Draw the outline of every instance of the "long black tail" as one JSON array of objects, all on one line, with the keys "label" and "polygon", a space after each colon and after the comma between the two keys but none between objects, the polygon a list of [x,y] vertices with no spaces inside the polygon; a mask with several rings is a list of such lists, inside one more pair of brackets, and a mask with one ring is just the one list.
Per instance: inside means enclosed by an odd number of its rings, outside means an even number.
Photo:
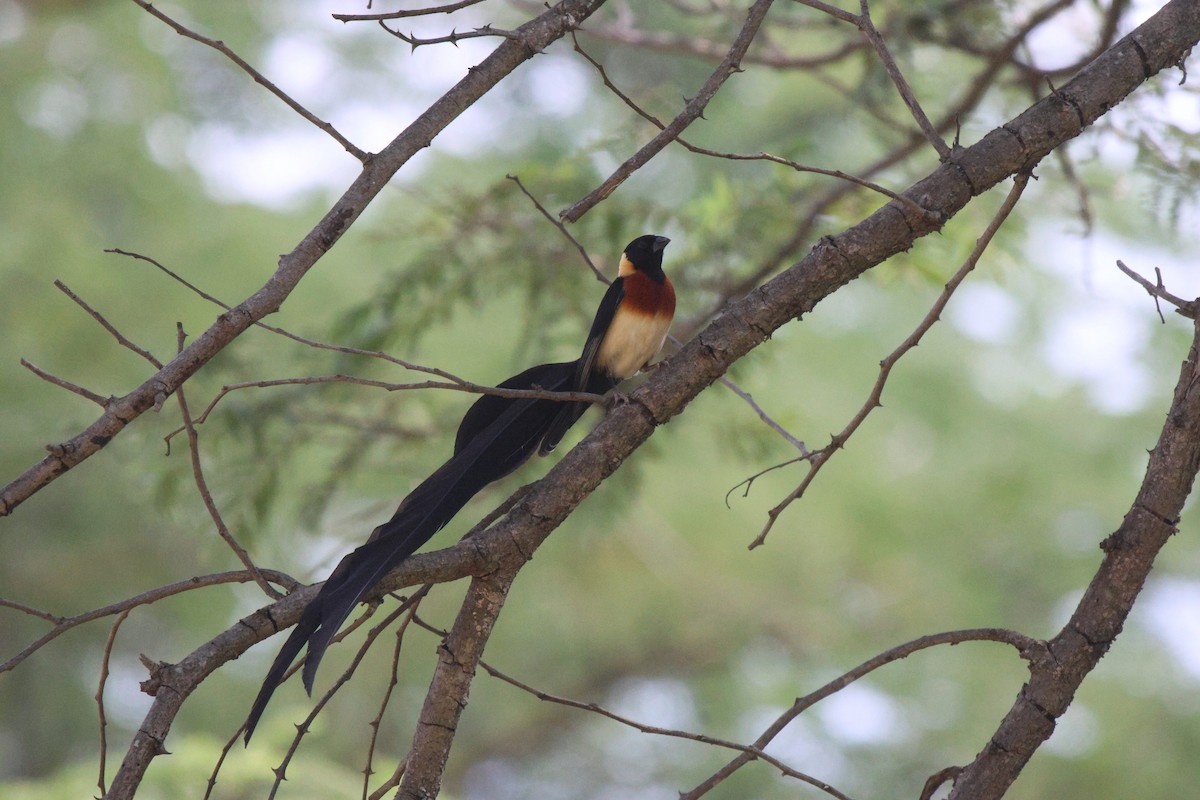
[{"label": "long black tail", "polygon": [[[483,395],[471,406],[459,426],[453,455],[404,499],[390,520],[376,528],[367,542],[344,557],[331,574],[316,597],[310,602],[270,668],[247,719],[245,738],[247,744],[275,688],[306,643],[308,654],[303,673],[304,686],[310,694],[318,665],[331,640],[350,613],[378,581],[418,549],[451,520],[464,505],[485,486],[511,473],[536,451],[564,404],[550,399],[522,399]],[[569,388],[576,371],[576,362],[537,365],[499,384],[503,388],[561,391]]]}]

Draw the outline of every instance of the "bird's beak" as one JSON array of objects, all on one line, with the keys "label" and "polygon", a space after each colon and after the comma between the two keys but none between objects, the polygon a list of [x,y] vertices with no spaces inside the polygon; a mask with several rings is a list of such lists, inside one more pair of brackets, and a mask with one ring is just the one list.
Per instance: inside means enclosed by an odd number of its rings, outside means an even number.
[{"label": "bird's beak", "polygon": [[653,252],[660,252],[664,250],[666,246],[670,242],[669,238],[662,236],[656,236],[651,248]]}]

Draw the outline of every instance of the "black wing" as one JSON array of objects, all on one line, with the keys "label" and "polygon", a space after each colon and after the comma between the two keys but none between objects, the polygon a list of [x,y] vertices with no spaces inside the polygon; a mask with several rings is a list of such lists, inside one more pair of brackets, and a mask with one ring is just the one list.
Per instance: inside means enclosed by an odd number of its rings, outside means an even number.
[{"label": "black wing", "polygon": [[[609,287],[598,308],[581,356],[577,363],[575,377],[571,391],[594,391],[601,394],[616,385],[610,376],[602,376],[607,379],[603,381],[593,380],[595,361],[601,344],[613,320],[624,295],[624,278],[618,277]],[[587,409],[588,402],[568,402],[560,404],[561,408],[549,428],[538,452],[543,456],[553,451],[567,431],[574,425]]]}]

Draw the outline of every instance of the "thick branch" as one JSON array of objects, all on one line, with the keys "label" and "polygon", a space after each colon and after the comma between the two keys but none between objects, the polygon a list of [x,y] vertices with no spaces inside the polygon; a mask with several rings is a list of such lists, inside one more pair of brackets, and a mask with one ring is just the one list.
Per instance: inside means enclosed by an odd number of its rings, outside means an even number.
[{"label": "thick branch", "polygon": [[403,779],[396,797],[400,800],[422,800],[438,796],[445,767],[480,659],[516,574],[516,569],[476,577],[471,583],[453,627],[439,650],[439,660],[417,724]]},{"label": "thick branch", "polygon": [[1200,465],[1200,323],[1194,322],[1195,337],[1183,366],[1162,434],[1150,455],[1141,490],[1119,528],[1102,543],[1105,557],[1065,628],[1049,642],[1049,655],[1033,666],[1031,678],[987,746],[959,776],[950,795],[951,800],[1001,798],[1039,746],[1053,733],[1057,719],[1065,712],[1081,682],[1105,654],[1121,630],[1161,548],[1176,531],[1175,527]]},{"label": "thick branch", "polygon": [[[740,358],[766,340],[772,332],[811,309],[838,288],[936,229],[929,215],[914,215],[906,204],[893,201],[840,235],[822,240],[802,261],[736,302],[666,364],[624,405],[618,407],[490,530],[452,548],[410,558],[383,581],[373,595],[416,582],[444,581],[467,575],[485,576],[517,569],[560,522],[662,424],[666,422]],[[1174,0],[1067,84],[973,146],[955,151],[949,160],[904,194],[948,220],[974,197],[1016,173],[1032,169],[1043,157],[1084,129],[1157,72],[1179,62],[1200,37],[1200,10],[1193,0]],[[293,623],[316,589],[312,586],[291,595],[239,623],[158,676],[170,678],[171,692],[159,692],[110,791],[110,797],[129,797],[150,759],[159,752],[178,706],[207,674],[276,630]],[[328,218],[297,251],[322,253],[358,213],[348,199],[370,189],[357,182]],[[264,303],[259,296],[295,275],[281,267],[281,275],[248,303]],[[506,40],[496,52],[520,46]],[[568,23],[551,13],[559,29]],[[241,316],[231,314],[229,324],[243,321]],[[1144,507],[1158,509],[1158,502],[1147,502]]]},{"label": "thick branch", "polygon": [[[911,214],[906,205],[893,201],[840,235],[822,240],[802,261],[736,302],[668,362],[624,405],[617,408],[577,447],[566,455],[514,510],[485,537],[490,550],[503,562],[527,557],[568,514],[662,424],[675,415],[740,358],[766,340],[778,328],[809,311],[832,292],[934,230],[931,216]],[[1042,158],[1079,133],[1161,69],[1175,65],[1200,38],[1200,8],[1188,0],[1175,0],[1096,60],[1077,77],[971,147],[957,149],[949,160],[904,193],[943,219],[950,219],[972,198],[1015,174],[1032,169]]]},{"label": "thick branch", "polygon": [[[615,408],[602,423],[508,511],[509,517],[484,533],[439,551],[415,555],[391,572],[365,600],[417,583],[445,581],[492,572],[500,561],[516,557],[522,564],[552,529],[661,424],[677,413],[736,360],[767,339],[770,333],[795,317],[814,308],[820,300],[893,253],[909,248],[918,236],[931,231],[908,228],[900,204],[890,204],[841,235],[821,241],[805,259],[734,304],[666,364],[660,367],[628,403]],[[1187,0],[1175,0],[1058,92],[956,156],[908,191],[952,216],[969,200],[972,185],[978,193],[1019,172],[1080,131],[1063,123],[1062,95],[1087,97],[1092,121],[1154,72],[1175,63],[1200,36],[1200,14],[1182,9]],[[243,620],[238,628],[255,633],[239,645],[244,648],[295,622],[303,606],[318,590],[314,585],[297,592]],[[1123,70],[1121,82],[1112,77],[1117,67],[1128,67],[1134,38],[1146,41],[1148,72]],[[1040,143],[1038,148],[1016,146],[1021,141]]]}]

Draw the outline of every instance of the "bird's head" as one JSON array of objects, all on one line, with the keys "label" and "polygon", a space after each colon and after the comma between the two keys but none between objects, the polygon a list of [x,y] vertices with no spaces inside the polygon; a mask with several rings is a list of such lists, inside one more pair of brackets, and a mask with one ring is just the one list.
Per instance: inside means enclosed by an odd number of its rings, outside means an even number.
[{"label": "bird's head", "polygon": [[648,234],[639,237],[630,242],[623,251],[619,267],[619,276],[626,276],[639,271],[661,280],[663,251],[665,247],[670,241],[667,237],[658,235]]}]

